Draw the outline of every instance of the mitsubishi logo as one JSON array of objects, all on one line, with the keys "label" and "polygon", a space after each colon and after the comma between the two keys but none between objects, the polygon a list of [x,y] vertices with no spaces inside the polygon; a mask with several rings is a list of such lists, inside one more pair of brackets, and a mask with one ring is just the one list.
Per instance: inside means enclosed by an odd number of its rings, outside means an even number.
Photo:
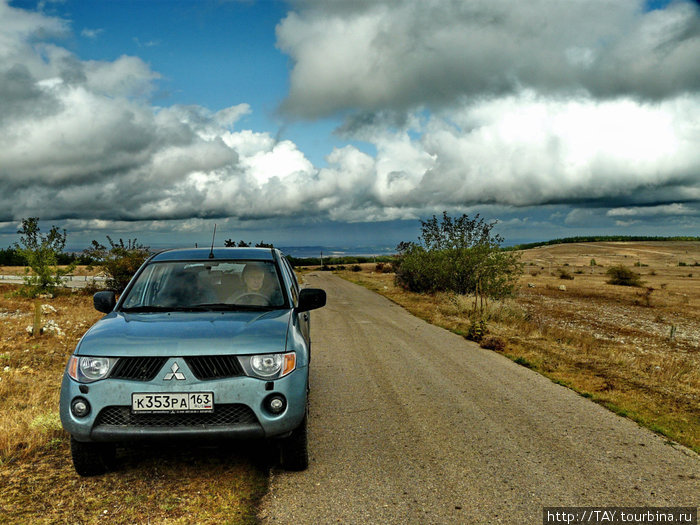
[{"label": "mitsubishi logo", "polygon": [[163,379],[166,381],[172,380],[174,378],[177,380],[185,380],[186,378],[183,373],[179,372],[179,366],[177,363],[173,363],[171,367],[171,372],[167,373],[166,375]]}]

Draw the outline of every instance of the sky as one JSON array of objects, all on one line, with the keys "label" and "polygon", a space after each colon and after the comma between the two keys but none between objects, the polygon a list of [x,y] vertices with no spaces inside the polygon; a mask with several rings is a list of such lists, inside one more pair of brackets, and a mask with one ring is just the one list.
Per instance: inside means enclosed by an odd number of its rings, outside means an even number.
[{"label": "sky", "polygon": [[21,218],[39,216],[43,232],[56,225],[68,231],[68,248],[83,249],[92,239],[133,238],[153,247],[207,245],[217,224],[217,245],[226,239],[273,242],[277,246],[322,246],[352,252],[390,250],[400,241],[418,240],[421,220],[440,213],[479,215],[498,224],[497,229],[509,244],[581,235],[700,235],[700,5],[694,1],[602,0],[299,0],[197,0],[40,1],[0,0],[0,248],[14,243]]}]

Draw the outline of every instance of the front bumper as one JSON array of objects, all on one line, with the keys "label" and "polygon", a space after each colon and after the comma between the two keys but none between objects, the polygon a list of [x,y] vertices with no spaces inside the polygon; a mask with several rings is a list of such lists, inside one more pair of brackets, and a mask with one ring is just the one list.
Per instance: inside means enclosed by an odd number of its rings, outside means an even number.
[{"label": "front bumper", "polygon": [[[273,438],[286,435],[300,425],[305,414],[308,378],[308,367],[300,367],[284,378],[269,381],[243,376],[212,380],[164,381],[161,377],[149,382],[115,379],[107,379],[84,385],[79,384],[64,373],[60,399],[60,416],[64,429],[79,441],[126,441],[146,439],[198,438],[227,439]],[[137,393],[188,392],[214,392],[214,414],[208,414],[142,415],[131,415],[131,394]],[[264,399],[273,394],[282,394],[287,400],[286,410],[278,415],[273,415],[264,408]],[[89,402],[91,409],[87,416],[79,418],[71,413],[70,404],[77,397],[82,397]],[[175,360],[171,358],[162,369],[168,369]],[[235,412],[231,417],[223,417],[227,411]]]}]

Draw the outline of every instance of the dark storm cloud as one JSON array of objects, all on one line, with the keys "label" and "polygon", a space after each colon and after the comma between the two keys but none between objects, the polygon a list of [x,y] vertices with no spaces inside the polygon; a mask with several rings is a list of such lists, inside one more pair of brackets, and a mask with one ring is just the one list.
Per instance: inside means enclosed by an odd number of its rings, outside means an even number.
[{"label": "dark storm cloud", "polygon": [[584,89],[594,97],[632,96],[656,100],[700,89],[700,10],[693,2],[673,2],[667,9],[644,12],[644,2],[600,0],[582,2],[485,0],[471,2],[434,0],[371,2],[304,2],[300,11],[291,13],[277,28],[279,47],[293,58],[290,93],[282,108],[292,115],[314,118],[349,109],[372,111],[386,109],[409,110],[426,105],[437,107],[455,104],[461,97],[491,97],[530,88],[543,93],[573,93]]},{"label": "dark storm cloud", "polygon": [[58,101],[46,95],[36,86],[36,82],[26,67],[21,64],[12,64],[8,69],[0,71],[0,122],[10,119],[24,116],[28,114],[49,114],[58,110]]}]

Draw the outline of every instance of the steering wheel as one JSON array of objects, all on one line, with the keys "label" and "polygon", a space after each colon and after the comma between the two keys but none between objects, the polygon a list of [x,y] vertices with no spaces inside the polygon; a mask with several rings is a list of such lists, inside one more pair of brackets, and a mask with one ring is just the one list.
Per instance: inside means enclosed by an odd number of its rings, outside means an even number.
[{"label": "steering wheel", "polygon": [[243,298],[249,297],[252,298],[257,298],[263,301],[262,305],[256,302],[252,303],[243,303],[246,304],[251,304],[256,305],[265,306],[269,305],[269,299],[266,295],[254,292],[246,292],[237,296],[232,300],[235,302],[239,302]]}]

